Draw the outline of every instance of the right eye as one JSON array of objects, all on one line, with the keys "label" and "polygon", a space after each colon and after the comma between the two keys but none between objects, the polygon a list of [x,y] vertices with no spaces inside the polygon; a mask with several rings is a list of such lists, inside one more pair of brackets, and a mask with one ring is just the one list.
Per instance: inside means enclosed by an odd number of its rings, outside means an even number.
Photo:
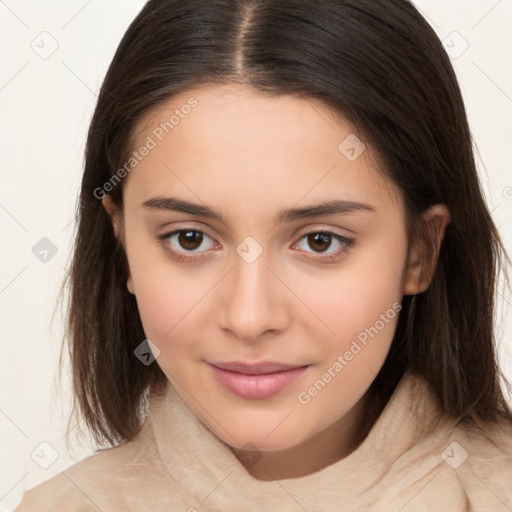
[{"label": "right eye", "polygon": [[203,250],[199,250],[206,245],[204,240],[209,239],[213,241],[206,233],[200,230],[191,228],[185,228],[158,235],[157,238],[164,249],[164,250],[181,261],[189,260],[194,260],[202,257],[201,253],[207,252]]}]

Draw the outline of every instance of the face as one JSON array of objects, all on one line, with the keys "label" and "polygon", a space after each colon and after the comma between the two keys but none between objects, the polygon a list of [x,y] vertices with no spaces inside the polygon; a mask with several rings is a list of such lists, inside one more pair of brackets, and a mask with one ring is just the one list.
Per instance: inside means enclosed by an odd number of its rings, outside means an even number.
[{"label": "face", "polygon": [[[146,145],[149,150],[139,151],[140,160],[123,182],[124,212],[114,223],[123,240],[129,264],[128,290],[135,295],[145,333],[160,352],[156,361],[195,415],[222,440],[236,449],[250,445],[264,451],[288,449],[310,439],[347,417],[360,401],[383,364],[391,344],[402,299],[413,280],[408,268],[403,201],[397,189],[380,175],[371,147],[354,139],[355,129],[318,102],[286,96],[270,98],[243,86],[227,85],[187,91],[151,113],[138,127],[136,149]],[[331,209],[312,208],[329,202]],[[177,109],[173,122],[162,129]],[[197,204],[191,209],[178,201]]]}]

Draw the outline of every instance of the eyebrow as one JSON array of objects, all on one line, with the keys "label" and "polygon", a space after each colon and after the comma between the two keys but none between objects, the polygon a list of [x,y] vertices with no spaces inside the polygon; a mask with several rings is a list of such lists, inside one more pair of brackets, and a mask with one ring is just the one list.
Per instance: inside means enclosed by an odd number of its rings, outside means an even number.
[{"label": "eyebrow", "polygon": [[[285,209],[278,213],[274,221],[277,223],[286,223],[309,218],[339,214],[347,214],[361,211],[376,212],[376,208],[370,204],[346,200],[339,199],[327,201],[301,208],[295,208]],[[173,197],[156,197],[146,200],[142,205],[143,208],[159,211],[173,211],[185,213],[218,221],[226,225],[226,222],[221,214],[208,206],[194,203]]]}]

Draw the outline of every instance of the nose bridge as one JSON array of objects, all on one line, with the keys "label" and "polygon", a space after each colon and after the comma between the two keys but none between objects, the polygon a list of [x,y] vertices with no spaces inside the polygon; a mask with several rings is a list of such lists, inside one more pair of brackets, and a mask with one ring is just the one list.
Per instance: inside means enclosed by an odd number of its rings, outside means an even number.
[{"label": "nose bridge", "polygon": [[268,267],[270,263],[269,253],[252,237],[248,237],[238,245],[233,255],[232,264],[233,269],[230,273],[229,282],[225,290],[224,310],[222,316],[224,328],[228,328],[241,339],[252,340],[267,330],[273,330],[282,328],[285,315],[283,290],[280,289],[278,281]]}]

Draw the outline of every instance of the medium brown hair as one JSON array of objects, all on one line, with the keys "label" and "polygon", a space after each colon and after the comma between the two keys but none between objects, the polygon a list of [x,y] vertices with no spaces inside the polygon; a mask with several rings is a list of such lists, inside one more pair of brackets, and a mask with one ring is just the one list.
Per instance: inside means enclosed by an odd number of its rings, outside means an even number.
[{"label": "medium brown hair", "polygon": [[[406,370],[424,376],[433,390],[445,415],[469,425],[489,425],[503,419],[512,423],[512,414],[501,391],[500,376],[506,382],[498,366],[493,325],[497,278],[507,255],[483,197],[475,164],[470,131],[459,86],[449,58],[435,32],[408,0],[153,0],[147,3],[128,29],[117,50],[102,85],[88,135],[83,176],[77,214],[78,226],[69,277],[70,296],[67,328],[74,394],[74,412],[80,411],[98,444],[115,445],[132,439],[144,424],[143,404],[147,393],[158,390],[167,378],[157,363],[145,366],[133,353],[145,338],[135,299],[126,289],[127,261],[123,246],[114,235],[111,220],[96,193],[126,161],[133,148],[137,126],[147,113],[185,90],[210,84],[241,83],[268,95],[288,95],[319,100],[349,121],[375,150],[382,164],[378,169],[399,188],[405,201],[409,247],[424,235],[419,217],[431,204],[446,204],[451,214],[429,289],[415,296],[403,296],[402,308],[388,357],[369,390],[365,432],[371,427]],[[115,205],[123,210],[122,182],[110,192]]]}]

